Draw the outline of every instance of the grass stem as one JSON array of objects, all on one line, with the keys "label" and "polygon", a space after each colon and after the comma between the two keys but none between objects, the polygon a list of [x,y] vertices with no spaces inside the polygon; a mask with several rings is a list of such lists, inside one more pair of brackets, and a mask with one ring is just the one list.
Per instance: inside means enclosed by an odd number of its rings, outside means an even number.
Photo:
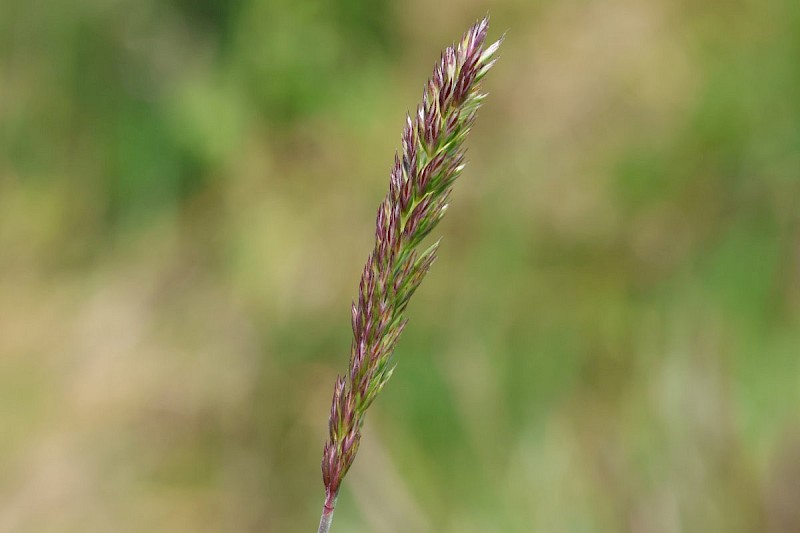
[{"label": "grass stem", "polygon": [[329,533],[332,521],[335,508],[335,498],[326,497],[325,502],[323,506],[322,513],[318,530],[318,533]]}]

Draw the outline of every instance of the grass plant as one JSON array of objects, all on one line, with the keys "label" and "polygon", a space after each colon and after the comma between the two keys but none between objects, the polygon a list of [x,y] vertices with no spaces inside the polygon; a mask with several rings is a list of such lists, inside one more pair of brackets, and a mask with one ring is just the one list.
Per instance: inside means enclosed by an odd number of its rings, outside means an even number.
[{"label": "grass plant", "polygon": [[486,95],[480,92],[480,82],[496,61],[495,55],[503,39],[485,46],[489,19],[484,18],[473,25],[458,42],[446,49],[425,86],[422,102],[413,116],[408,116],[402,136],[402,146],[392,168],[388,193],[377,210],[375,246],[368,258],[361,277],[357,300],[353,302],[351,312],[353,336],[348,372],[336,378],[329,420],[329,438],[324,447],[322,465],[325,498],[318,532],[329,532],[341,484],[357,454],[366,412],[394,371],[393,352],[407,322],[405,311],[410,299],[437,257],[438,241],[423,250],[421,244],[445,215],[452,186],[466,165],[463,143],[475,119],[476,113]]}]

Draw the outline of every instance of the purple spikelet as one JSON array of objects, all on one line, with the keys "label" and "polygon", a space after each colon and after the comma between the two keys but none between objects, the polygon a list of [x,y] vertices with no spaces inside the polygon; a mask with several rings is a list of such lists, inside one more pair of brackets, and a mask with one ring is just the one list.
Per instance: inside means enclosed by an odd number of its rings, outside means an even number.
[{"label": "purple spikelet", "polygon": [[471,27],[458,42],[445,50],[425,87],[421,104],[413,115],[408,116],[401,139],[401,152],[396,157],[390,176],[389,191],[377,211],[374,249],[368,258],[362,274],[357,301],[353,302],[351,312],[353,336],[348,374],[336,379],[329,423],[329,439],[324,446],[322,470],[326,499],[319,531],[328,531],[335,503],[342,481],[353,462],[360,442],[360,431],[367,409],[393,373],[392,354],[406,323],[404,312],[411,297],[436,259],[438,241],[420,253],[416,248],[444,216],[452,185],[464,168],[463,142],[485,95],[479,92],[479,82],[492,66],[500,41],[484,47],[489,19],[483,19]]}]

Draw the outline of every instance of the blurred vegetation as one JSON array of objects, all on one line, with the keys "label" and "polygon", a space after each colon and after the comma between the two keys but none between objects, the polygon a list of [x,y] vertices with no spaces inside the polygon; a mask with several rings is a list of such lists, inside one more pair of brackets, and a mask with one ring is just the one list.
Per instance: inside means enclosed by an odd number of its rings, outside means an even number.
[{"label": "blurred vegetation", "polygon": [[374,212],[384,193],[405,110],[413,108],[440,49],[489,8],[494,36],[509,29],[501,59],[486,84],[491,94],[469,142],[471,160],[444,224],[441,257],[412,304],[411,321],[397,353],[399,367],[368,422],[359,458],[348,476],[333,526],[339,531],[799,531],[800,516],[800,3],[784,0],[609,2],[524,0],[432,2],[240,0],[84,0],[72,2],[5,0],[0,6],[0,444],[0,531],[308,531],[315,527],[323,497],[319,465],[333,378],[346,367],[349,345],[349,303],[372,239]]}]

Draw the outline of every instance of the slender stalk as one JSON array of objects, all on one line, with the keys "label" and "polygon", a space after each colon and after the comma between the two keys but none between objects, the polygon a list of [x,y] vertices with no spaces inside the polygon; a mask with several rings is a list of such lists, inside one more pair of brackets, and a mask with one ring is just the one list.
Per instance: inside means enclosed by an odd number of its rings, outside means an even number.
[{"label": "slender stalk", "polygon": [[445,50],[424,88],[422,102],[415,113],[407,118],[401,141],[402,145],[391,172],[389,190],[377,212],[374,249],[368,258],[362,274],[357,298],[350,307],[353,336],[348,372],[336,378],[329,420],[329,437],[323,449],[322,473],[326,496],[318,533],[328,533],[341,483],[353,462],[359,446],[366,411],[391,376],[394,369],[393,352],[407,321],[405,313],[408,302],[436,258],[438,241],[423,251],[420,244],[445,215],[452,186],[464,168],[465,151],[463,144],[485,95],[480,92],[480,81],[494,64],[500,41],[485,46],[489,20],[483,19],[471,27],[458,42]]},{"label": "slender stalk", "polygon": [[318,530],[318,533],[329,533],[332,521],[335,508],[335,498],[331,499],[327,496],[325,502],[323,505],[323,507]]}]

